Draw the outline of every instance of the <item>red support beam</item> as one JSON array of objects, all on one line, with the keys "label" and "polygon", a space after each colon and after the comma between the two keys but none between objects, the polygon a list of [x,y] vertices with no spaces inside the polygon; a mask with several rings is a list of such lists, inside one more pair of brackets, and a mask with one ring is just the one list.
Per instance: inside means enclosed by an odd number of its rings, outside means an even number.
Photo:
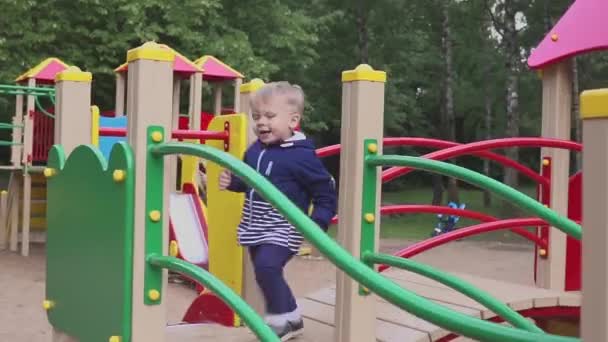
[{"label": "red support beam", "polygon": [[[173,130],[171,138],[176,139],[192,139],[215,140],[228,140],[229,132],[225,131],[207,131],[185,130]],[[126,128],[119,128],[101,127],[99,131],[100,136],[111,137],[125,137],[127,132]]]}]

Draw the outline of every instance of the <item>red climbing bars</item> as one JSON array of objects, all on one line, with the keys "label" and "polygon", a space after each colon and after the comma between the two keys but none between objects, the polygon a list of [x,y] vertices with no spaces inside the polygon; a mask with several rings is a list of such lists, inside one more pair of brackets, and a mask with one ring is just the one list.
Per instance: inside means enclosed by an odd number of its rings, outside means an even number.
[{"label": "red climbing bars", "polygon": [[[173,130],[171,137],[175,139],[193,139],[216,140],[228,140],[229,135],[229,131],[207,131],[185,130]],[[111,137],[126,137],[126,128],[119,128],[101,127],[99,131],[100,136]]]}]

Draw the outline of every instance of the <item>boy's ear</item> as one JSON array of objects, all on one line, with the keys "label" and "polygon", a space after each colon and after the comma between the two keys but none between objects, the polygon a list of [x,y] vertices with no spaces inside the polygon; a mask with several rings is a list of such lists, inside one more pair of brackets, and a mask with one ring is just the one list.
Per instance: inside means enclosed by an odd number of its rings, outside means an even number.
[{"label": "boy's ear", "polygon": [[301,118],[301,115],[298,113],[293,113],[291,117],[289,123],[290,128],[293,130],[294,130],[299,126]]}]

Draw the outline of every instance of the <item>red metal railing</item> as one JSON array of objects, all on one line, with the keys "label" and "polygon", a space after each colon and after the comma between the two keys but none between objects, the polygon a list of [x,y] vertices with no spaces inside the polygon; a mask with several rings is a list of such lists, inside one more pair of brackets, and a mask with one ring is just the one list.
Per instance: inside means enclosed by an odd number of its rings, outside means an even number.
[{"label": "red metal railing", "polygon": [[[390,205],[381,207],[380,212],[381,215],[391,215],[405,213],[429,213],[451,215],[455,215],[466,218],[477,220],[483,222],[496,222],[500,220],[498,218],[470,210],[453,208],[441,206],[427,205]],[[534,243],[541,248],[546,248],[546,241],[542,239],[535,234],[527,230],[517,227],[511,229],[512,232]],[[338,218],[336,215],[332,220],[332,224],[338,223]]]},{"label": "red metal railing", "polygon": [[[443,160],[456,157],[467,154],[473,154],[482,151],[491,149],[513,147],[545,147],[558,148],[578,151],[582,151],[582,145],[576,142],[553,139],[545,138],[504,138],[471,143],[452,147],[433,152],[422,156],[422,157],[437,160]],[[382,182],[388,182],[398,177],[413,171],[413,168],[403,167],[391,167],[382,173]],[[547,180],[543,177],[544,181],[549,185]],[[536,172],[533,173],[538,176]]]},{"label": "red metal railing", "polygon": [[[444,140],[427,138],[405,137],[394,137],[392,138],[383,138],[383,147],[396,146],[410,146],[445,149],[464,145],[462,144]],[[459,155],[471,154],[476,156],[494,161],[504,166],[513,168],[540,184],[549,185],[548,180],[543,177],[533,170],[519,163],[499,154],[487,151],[474,151],[476,152],[463,153]],[[318,149],[316,154],[320,157],[326,157],[338,154],[341,148],[339,144]],[[427,154],[422,157],[427,157]],[[458,155],[451,157],[457,157]]]},{"label": "red metal railing", "polygon": [[54,118],[37,111],[34,111],[29,114],[33,116],[33,130],[32,153],[32,161],[37,162],[46,162],[48,158],[48,153],[54,142],[54,126],[55,122]]},{"label": "red metal railing", "polygon": [[[173,130],[171,136],[174,139],[194,139],[217,140],[228,140],[229,136],[229,131],[206,131],[184,130]],[[128,131],[124,128],[119,128],[101,127],[99,131],[100,136],[113,137],[125,137]]]}]

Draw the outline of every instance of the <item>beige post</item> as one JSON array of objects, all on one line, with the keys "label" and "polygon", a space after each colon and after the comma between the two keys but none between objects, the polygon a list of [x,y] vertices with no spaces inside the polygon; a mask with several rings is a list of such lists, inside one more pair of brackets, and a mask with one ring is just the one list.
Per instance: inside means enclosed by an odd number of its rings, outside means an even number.
[{"label": "beige post", "polygon": [[202,72],[197,72],[190,76],[190,114],[189,112],[190,120],[190,130],[200,130],[201,128],[200,124],[201,120],[202,102],[202,86],[203,82],[202,77]]},{"label": "beige post", "polygon": [[[54,138],[55,144],[61,144],[67,156],[78,146],[91,141],[91,130],[87,129],[83,129],[83,127],[91,127],[92,123],[92,116],[89,114],[91,110],[91,92],[92,74],[89,72],[84,72],[75,66],[70,66],[55,76],[55,85],[56,93]],[[74,339],[60,331],[53,329],[52,341],[57,342],[75,342]],[[48,168],[44,174],[47,175]]]},{"label": "beige post", "polygon": [[256,139],[253,129],[253,123],[251,110],[249,101],[252,94],[259,89],[264,86],[264,82],[260,79],[256,78],[249,82],[241,85],[239,89],[240,97],[240,106],[241,112],[246,114],[248,118],[248,145],[251,145]]},{"label": "beige post", "polygon": [[126,81],[127,73],[118,72],[116,73],[115,108],[115,116],[120,117],[125,115],[125,93]]},{"label": "beige post", "polygon": [[[384,72],[374,70],[368,65],[360,65],[354,70],[343,72],[341,144],[340,175],[341,184],[346,184],[350,186],[340,186],[339,193],[340,202],[338,209],[339,217],[338,242],[355,257],[360,256],[362,194],[364,155],[364,139],[376,139],[381,143],[383,136],[384,94],[386,76]],[[342,342],[368,342],[376,340],[376,320],[375,295],[363,296],[359,294],[359,284],[341,271],[337,271],[337,276],[335,320],[336,324],[335,341]],[[379,204],[381,187],[379,176],[375,201]],[[376,249],[379,241],[379,219],[375,221],[376,234]],[[379,217],[379,206],[376,206],[375,217]],[[378,143],[378,152],[382,153],[382,144]]]},{"label": "beige post", "polygon": [[77,66],[71,66],[56,75],[56,113],[54,131],[54,142],[62,146],[67,156],[78,146],[91,141],[91,130],[83,128],[91,127],[92,123],[91,108],[91,92],[92,74],[89,72],[82,72]]},{"label": "beige post", "polygon": [[21,183],[16,170],[11,175],[9,182],[9,196],[10,194],[9,203],[9,213],[10,217],[9,221],[10,227],[10,243],[9,248],[11,252],[16,252],[18,248],[19,210],[20,195]]},{"label": "beige post", "polygon": [[[22,256],[29,256],[30,234],[31,206],[31,176],[28,169],[32,164],[33,141],[34,123],[34,118],[33,113],[35,109],[35,97],[30,95],[27,96],[26,115],[24,122],[24,131],[23,148],[22,163],[24,166],[23,181],[22,186],[23,191],[22,198],[22,218],[21,222],[22,226],[21,247],[21,252]],[[28,87],[36,87],[36,80],[31,77],[28,81]]]},{"label": "beige post", "polygon": [[[23,146],[15,144],[22,144],[23,127],[13,127],[12,132],[12,140],[14,144],[11,147],[11,165],[14,167],[18,167],[21,163],[22,154]],[[23,95],[16,95],[15,114],[12,120],[12,124],[15,126],[22,126],[24,121],[23,118]]]},{"label": "beige post", "polygon": [[[147,156],[147,128],[151,125],[156,125],[164,127],[166,131],[165,141],[170,140],[173,81],[173,63],[175,56],[173,51],[163,48],[158,43],[148,42],[137,48],[130,50],[127,55],[128,71],[127,111],[130,117],[128,121],[128,141],[133,151],[136,168],[135,174],[130,176],[135,177],[134,248],[134,255],[132,296],[133,300],[132,309],[132,342],[147,342],[164,341],[166,321],[166,299],[161,300],[161,305],[145,305],[143,300],[144,292],[145,240],[145,221],[149,218],[145,208],[146,200],[146,176],[145,167]],[[171,186],[168,169],[165,167],[163,197],[168,200]],[[168,201],[164,201],[162,211],[162,227],[168,227]],[[163,254],[167,254],[168,230],[163,230]],[[161,293],[165,293],[167,273],[164,271]]]},{"label": "beige post", "polygon": [[219,82],[214,85],[214,114],[217,115],[221,115],[222,105],[222,86],[223,86],[222,82]]},{"label": "beige post", "polygon": [[0,192],[0,250],[4,250],[7,246],[8,232],[8,221],[9,217],[8,212],[8,193],[5,189]]},{"label": "beige post", "polygon": [[234,109],[234,113],[240,113],[240,110],[241,106],[240,101],[241,97],[240,90],[242,83],[242,78],[236,78],[234,81],[234,103],[233,105]]},{"label": "beige post", "polygon": [[[571,114],[571,67],[569,62],[563,62],[551,66],[543,71],[543,91],[541,136],[545,138],[552,138],[566,140],[570,140]],[[565,290],[566,249],[566,234],[551,226],[549,233],[548,252],[546,258],[537,255],[537,273],[536,282],[539,287],[556,290]],[[567,149],[543,148],[540,155],[551,159],[551,195],[550,208],[562,215],[567,216],[568,212],[568,194],[570,153]]]},{"label": "beige post", "polygon": [[582,302],[581,327],[582,333],[581,337],[583,341],[608,341],[608,267],[608,254],[606,248],[608,244],[608,180],[608,89],[598,89],[583,92],[580,97],[580,109],[583,122],[583,142],[584,146],[583,161],[583,168],[585,172],[583,179],[583,221],[584,227],[582,244],[583,248]]}]

